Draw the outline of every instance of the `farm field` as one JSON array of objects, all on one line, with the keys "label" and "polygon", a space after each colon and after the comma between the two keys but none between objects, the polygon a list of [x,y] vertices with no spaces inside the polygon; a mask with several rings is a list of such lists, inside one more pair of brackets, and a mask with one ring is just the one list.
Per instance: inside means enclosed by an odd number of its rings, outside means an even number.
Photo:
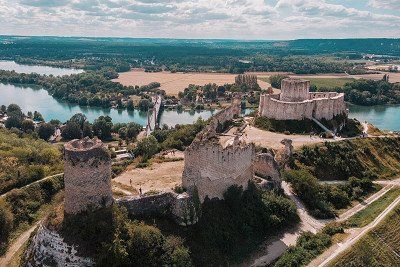
[{"label": "farm field", "polygon": [[[159,82],[161,85],[161,89],[165,90],[166,94],[177,96],[179,92],[183,91],[189,84],[204,85],[210,83],[214,83],[220,85],[228,83],[234,83],[236,74],[222,73],[185,73],[157,72],[152,73],[150,72],[145,72],[139,69],[134,69],[128,72],[120,73],[118,78],[113,80],[127,86],[130,85],[137,85],[139,86],[146,85],[152,82]],[[271,85],[267,82],[259,80],[260,87],[264,89],[268,88]]]},{"label": "farm field", "polygon": [[357,213],[348,219],[346,223],[347,227],[363,227],[370,223],[386,208],[400,195],[400,188],[393,188],[384,195],[377,200],[372,203],[366,208]]},{"label": "farm field", "polygon": [[400,257],[398,256],[400,252],[400,205],[398,205],[381,224],[374,228],[358,241],[354,246],[347,250],[328,265],[329,266],[400,266]]}]

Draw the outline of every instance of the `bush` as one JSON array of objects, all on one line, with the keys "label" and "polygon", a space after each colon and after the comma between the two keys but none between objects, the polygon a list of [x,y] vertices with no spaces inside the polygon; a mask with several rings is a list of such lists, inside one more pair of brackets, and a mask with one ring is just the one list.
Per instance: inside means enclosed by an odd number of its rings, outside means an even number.
[{"label": "bush", "polygon": [[6,203],[1,199],[0,200],[0,256],[4,253],[7,246],[8,240],[10,235],[13,228],[13,215],[8,204]]},{"label": "bush", "polygon": [[228,265],[241,260],[251,252],[264,240],[266,235],[273,234],[287,226],[297,223],[299,220],[294,203],[285,197],[274,191],[262,191],[256,187],[253,183],[249,183],[248,189],[244,191],[241,187],[233,186],[228,189],[224,195],[224,200],[212,200],[206,199],[202,206],[202,215],[198,223],[188,229],[186,239],[191,250],[194,261],[197,266],[217,266]]},{"label": "bush", "polygon": [[[193,266],[188,249],[182,246],[183,241],[175,237],[165,237],[157,227],[147,225],[143,223],[133,222],[128,219],[127,213],[126,209],[115,206],[113,208],[113,221],[107,230],[111,229],[111,236],[110,240],[101,243],[100,253],[96,254],[96,263],[101,266],[189,266]],[[95,245],[99,244],[97,240]]]}]

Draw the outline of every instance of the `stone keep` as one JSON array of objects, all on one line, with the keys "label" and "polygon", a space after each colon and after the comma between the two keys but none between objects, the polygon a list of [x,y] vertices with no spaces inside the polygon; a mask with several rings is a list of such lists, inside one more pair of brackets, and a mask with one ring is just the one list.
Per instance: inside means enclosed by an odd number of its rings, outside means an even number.
[{"label": "stone keep", "polygon": [[324,119],[331,120],[334,116],[343,114],[347,115],[348,111],[344,99],[344,93],[328,92],[309,92],[310,82],[305,80],[287,78],[282,81],[280,94],[260,94],[259,115],[262,116],[277,120],[299,120],[316,118],[317,119]]},{"label": "stone keep", "polygon": [[69,142],[64,145],[64,170],[65,192],[65,213],[70,214],[77,214],[85,211],[89,209],[94,210],[109,207],[113,202],[111,183],[111,158],[100,140],[86,138],[81,140],[76,139]]}]

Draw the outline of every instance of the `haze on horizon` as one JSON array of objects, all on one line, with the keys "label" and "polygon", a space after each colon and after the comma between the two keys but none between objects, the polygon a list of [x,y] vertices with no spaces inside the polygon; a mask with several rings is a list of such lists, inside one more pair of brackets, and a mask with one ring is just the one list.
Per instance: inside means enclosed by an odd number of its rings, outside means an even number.
[{"label": "haze on horizon", "polygon": [[379,37],[400,38],[400,0],[355,0],[349,1],[327,0],[172,0],[10,0],[0,0],[0,35],[39,35],[105,37],[175,38],[222,39],[265,39],[269,40],[313,38],[372,38]]}]

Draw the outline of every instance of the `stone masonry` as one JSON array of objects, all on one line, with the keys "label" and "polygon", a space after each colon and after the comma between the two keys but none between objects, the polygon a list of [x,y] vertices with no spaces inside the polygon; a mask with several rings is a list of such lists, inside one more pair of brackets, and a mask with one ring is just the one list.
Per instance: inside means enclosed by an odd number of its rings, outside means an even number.
[{"label": "stone masonry", "polygon": [[208,126],[201,132],[197,136],[191,145],[185,151],[185,164],[182,179],[182,185],[192,194],[196,189],[201,203],[207,197],[211,199],[216,198],[222,199],[223,195],[230,186],[235,185],[243,186],[243,188],[247,188],[248,181],[253,178],[253,166],[252,162],[255,152],[255,147],[253,143],[247,144],[237,136],[234,138],[234,142],[226,147],[223,147],[218,141],[216,130],[219,125],[240,115],[240,100],[235,99],[230,107],[220,112],[214,116]]},{"label": "stone masonry", "polygon": [[344,93],[328,92],[309,93],[310,82],[305,80],[287,78],[282,81],[280,94],[260,94],[259,115],[278,120],[297,120],[310,119],[314,118],[318,120],[323,119],[331,120],[334,116],[342,114],[347,114],[347,108],[344,99]]},{"label": "stone masonry", "polygon": [[113,199],[111,185],[111,160],[101,141],[97,139],[92,139],[87,138],[80,140],[73,140],[64,145],[64,170],[65,192],[65,213],[70,214],[77,214],[85,211],[89,209],[94,210],[111,206]]}]

